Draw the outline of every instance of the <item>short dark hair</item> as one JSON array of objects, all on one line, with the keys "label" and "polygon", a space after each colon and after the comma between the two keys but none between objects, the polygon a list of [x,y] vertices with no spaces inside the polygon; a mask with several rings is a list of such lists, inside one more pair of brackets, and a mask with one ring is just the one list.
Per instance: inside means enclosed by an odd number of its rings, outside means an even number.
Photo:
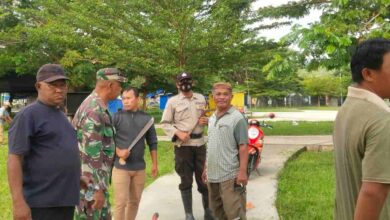
[{"label": "short dark hair", "polygon": [[126,88],[122,90],[122,95],[124,92],[128,92],[133,91],[134,95],[137,97],[139,97],[139,92],[137,88],[133,87],[129,86],[131,87],[126,87]]},{"label": "short dark hair", "polygon": [[374,39],[370,39],[363,42],[359,44],[354,53],[352,57],[350,65],[352,76],[352,80],[357,83],[359,83],[363,81],[362,71],[364,68],[368,68],[376,70],[380,69],[383,63],[383,58],[386,53],[390,52],[390,39],[376,38]]}]

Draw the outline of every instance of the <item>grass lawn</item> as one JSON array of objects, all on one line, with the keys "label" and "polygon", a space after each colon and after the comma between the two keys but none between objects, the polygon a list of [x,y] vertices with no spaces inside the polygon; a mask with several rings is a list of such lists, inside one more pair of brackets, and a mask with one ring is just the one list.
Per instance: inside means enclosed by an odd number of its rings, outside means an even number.
[{"label": "grass lawn", "polygon": [[[158,156],[159,176],[160,176],[173,172],[174,168],[174,149],[173,144],[172,142],[168,142],[160,141],[158,147]],[[148,150],[146,150],[145,154],[146,166],[146,170],[147,176],[146,185],[148,185],[154,181],[154,179],[150,176],[151,160],[150,155]]]},{"label": "grass lawn", "polygon": [[[339,108],[340,107],[328,106],[319,106],[321,107],[315,106],[306,106],[304,107],[290,107],[292,108],[286,107],[271,107],[257,108],[253,108],[249,109],[249,111],[254,112],[300,112],[304,110],[338,110]],[[154,117],[155,121],[156,124],[160,123],[163,111],[164,110],[154,109],[150,109],[146,111],[147,113]]]},{"label": "grass lawn", "polygon": [[154,120],[155,124],[156,124],[160,123],[163,111],[159,109],[148,109],[146,112],[154,118]]},{"label": "grass lawn", "polygon": [[299,107],[299,109],[304,110],[323,110],[334,111],[338,111],[340,107],[338,106],[319,106],[321,107],[315,106],[306,106],[302,107]]},{"label": "grass lawn", "polygon": [[298,112],[302,111],[298,108],[294,108],[280,107],[265,107],[261,108],[254,108],[248,109],[249,111],[254,112]]},{"label": "grass lawn", "polygon": [[336,106],[319,106],[321,107],[315,106],[303,106],[301,107],[268,107],[258,108],[254,108],[248,109],[252,112],[299,112],[305,110],[330,110],[334,111],[335,109],[336,111],[340,108]]},{"label": "grass lawn", "polygon": [[[6,146],[1,146],[0,149],[0,220],[7,219],[12,219],[12,209],[11,196],[9,191],[7,175],[6,168],[6,164],[8,149]],[[161,176],[173,172],[174,168],[174,151],[173,146],[171,142],[159,142],[158,149],[158,155],[159,175]],[[145,152],[145,157],[147,165],[146,172],[147,174],[146,185],[150,185],[154,180],[150,175],[150,167],[151,162],[150,155],[148,149]],[[113,198],[111,195],[110,200],[113,205]],[[110,190],[112,196],[112,186]]]},{"label": "grass lawn", "polygon": [[[273,129],[266,128],[262,128],[266,136],[279,135],[292,135],[290,136],[297,135],[331,135],[333,130],[333,122],[329,121],[314,122],[302,121],[295,125],[290,121],[274,121],[272,122],[268,121],[267,124],[272,125]],[[165,134],[161,128],[157,128],[156,131],[158,136],[165,136]],[[207,134],[207,128],[205,128],[205,134]]]},{"label": "grass lawn", "polygon": [[333,219],[333,210],[335,190],[335,180],[333,156],[333,152],[304,152],[297,158],[287,163],[286,167],[282,171],[279,178],[278,189],[276,204],[281,220],[294,220],[298,219],[307,220],[324,220]]},{"label": "grass lawn", "polygon": [[[6,169],[7,158],[8,152],[8,147],[5,145],[1,145],[0,148],[0,219],[12,219],[11,200],[11,196],[9,191],[8,180]],[[7,136],[6,131],[5,134],[5,139]]]},{"label": "grass lawn", "polygon": [[158,136],[166,136],[166,135],[163,130],[162,128],[156,128],[157,137]]},{"label": "grass lawn", "polygon": [[262,128],[266,136],[268,135],[272,136],[273,135],[331,135],[333,130],[333,122],[331,121],[312,122],[304,121],[300,121],[296,122],[299,124],[294,125],[293,122],[289,121],[276,121],[272,122],[267,122],[267,124],[272,125],[273,129],[266,128]]}]

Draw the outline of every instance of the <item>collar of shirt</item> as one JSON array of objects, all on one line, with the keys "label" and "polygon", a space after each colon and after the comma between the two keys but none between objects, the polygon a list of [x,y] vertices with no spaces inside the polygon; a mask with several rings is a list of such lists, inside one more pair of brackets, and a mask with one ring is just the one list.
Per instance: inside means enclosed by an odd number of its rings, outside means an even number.
[{"label": "collar of shirt", "polygon": [[215,118],[219,119],[226,115],[226,114],[230,114],[234,112],[235,108],[234,106],[231,106],[228,111],[227,111],[222,115],[218,118],[216,113],[218,112],[216,110],[213,114]]},{"label": "collar of shirt", "polygon": [[371,103],[376,105],[381,108],[389,112],[390,112],[390,109],[383,99],[374,93],[371,92],[365,89],[361,89],[356,87],[350,86],[348,88],[348,93],[347,97],[351,97],[365,100]]},{"label": "collar of shirt", "polygon": [[[187,98],[187,97],[183,95],[184,94],[180,92],[178,95],[180,99],[184,99]],[[193,99],[197,99],[197,98],[194,92],[192,93],[192,97],[188,98],[192,100]]]},{"label": "collar of shirt", "polygon": [[[49,105],[45,103],[38,99],[35,101],[39,104],[47,107],[50,108],[57,110],[58,110],[61,108],[58,106]],[[4,110],[5,112],[5,109]]]}]

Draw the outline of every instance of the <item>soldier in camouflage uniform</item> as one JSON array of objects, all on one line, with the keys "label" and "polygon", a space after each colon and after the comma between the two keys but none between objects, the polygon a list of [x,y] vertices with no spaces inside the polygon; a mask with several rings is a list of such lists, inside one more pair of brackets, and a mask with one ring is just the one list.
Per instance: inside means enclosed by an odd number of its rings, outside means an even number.
[{"label": "soldier in camouflage uniform", "polygon": [[97,71],[97,82],[94,90],[82,103],[76,113],[72,123],[77,131],[77,135],[82,166],[82,174],[90,178],[95,190],[92,201],[87,201],[84,189],[80,194],[80,205],[76,208],[75,219],[85,219],[90,220],[105,219],[103,220],[111,219],[111,215],[108,190],[109,186],[115,150],[114,136],[115,132],[110,115],[107,108],[107,102],[116,98],[120,93],[122,88],[121,83],[127,82],[127,78],[123,77],[120,71],[115,68],[107,68]]}]

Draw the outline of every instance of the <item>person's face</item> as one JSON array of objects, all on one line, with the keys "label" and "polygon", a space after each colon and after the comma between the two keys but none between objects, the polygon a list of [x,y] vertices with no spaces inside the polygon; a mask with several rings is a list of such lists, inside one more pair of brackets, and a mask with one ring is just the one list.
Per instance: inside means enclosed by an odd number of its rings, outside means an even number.
[{"label": "person's face", "polygon": [[128,91],[124,91],[122,94],[122,101],[124,110],[127,110],[134,111],[138,109],[139,102],[139,98],[135,96],[134,91],[132,90]]},{"label": "person's face", "polygon": [[380,97],[385,98],[390,98],[390,52],[389,52],[385,54],[383,58],[383,62],[381,68],[378,70],[370,70],[374,72],[372,75],[374,79],[374,89]]},{"label": "person's face", "polygon": [[230,107],[231,99],[232,101],[233,96],[230,90],[224,87],[218,87],[214,89],[213,94],[213,99],[216,105],[217,109],[225,109],[229,107]]},{"label": "person's face", "polygon": [[176,83],[177,88],[181,91],[184,92],[189,92],[191,91],[193,86],[193,82],[192,79],[188,78],[181,80],[180,81]]},{"label": "person's face", "polygon": [[67,85],[66,80],[62,79],[47,83],[45,82],[37,82],[36,87],[37,88],[40,99],[45,103],[49,105],[55,106],[59,106],[64,104],[64,101],[66,97],[67,91]]},{"label": "person's face", "polygon": [[120,94],[122,90],[122,88],[121,83],[115,80],[110,80],[109,84],[108,82],[109,95],[109,99],[112,100],[117,98]]}]

